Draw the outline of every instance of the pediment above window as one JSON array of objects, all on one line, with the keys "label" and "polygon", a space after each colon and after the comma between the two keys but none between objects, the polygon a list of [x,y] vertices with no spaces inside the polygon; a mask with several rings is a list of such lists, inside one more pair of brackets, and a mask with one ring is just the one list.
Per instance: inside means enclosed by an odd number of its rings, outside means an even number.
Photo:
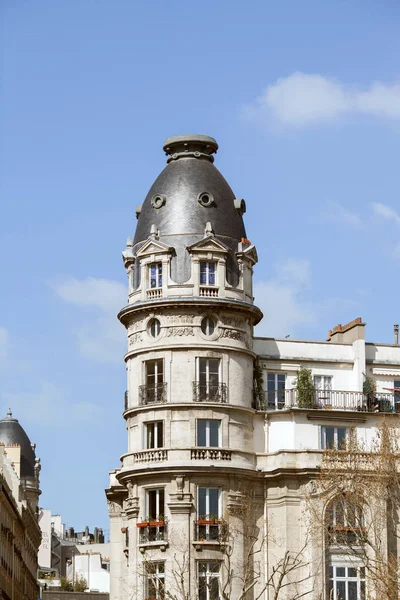
[{"label": "pediment above window", "polygon": [[245,249],[235,254],[238,258],[250,260],[255,265],[258,261],[258,257],[256,249],[254,245],[250,245]]},{"label": "pediment above window", "polygon": [[222,254],[226,254],[229,252],[229,248],[224,244],[215,238],[215,237],[209,236],[192,245],[187,247],[188,251],[191,253],[201,253],[210,252]]},{"label": "pediment above window", "polygon": [[162,255],[168,254],[172,252],[173,248],[162,242],[153,238],[146,241],[136,254],[138,258],[144,257],[150,255],[157,255],[164,254]]}]

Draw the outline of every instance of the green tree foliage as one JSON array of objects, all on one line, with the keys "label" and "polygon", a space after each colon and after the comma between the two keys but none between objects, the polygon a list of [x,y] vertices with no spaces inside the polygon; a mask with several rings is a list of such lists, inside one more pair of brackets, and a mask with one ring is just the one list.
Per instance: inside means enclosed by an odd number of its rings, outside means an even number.
[{"label": "green tree foliage", "polygon": [[297,372],[296,388],[297,392],[297,404],[299,408],[313,408],[314,404],[314,400],[315,392],[312,375],[311,369],[302,366]]}]

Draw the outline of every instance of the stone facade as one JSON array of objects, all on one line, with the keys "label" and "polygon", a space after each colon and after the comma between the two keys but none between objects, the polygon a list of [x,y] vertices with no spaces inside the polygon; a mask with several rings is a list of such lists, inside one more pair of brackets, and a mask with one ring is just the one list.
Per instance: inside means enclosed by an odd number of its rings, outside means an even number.
[{"label": "stone facade", "polygon": [[[361,440],[371,441],[382,412],[396,419],[398,404],[395,390],[400,382],[400,347],[365,343],[364,326],[360,319],[330,331],[326,343],[253,337],[253,329],[263,316],[252,300],[252,272],[258,253],[245,236],[242,221],[245,203],[230,196],[210,171],[210,157],[216,146],[215,140],[201,136],[180,136],[167,140],[165,147],[170,161],[138,211],[139,224],[133,243],[129,238],[123,257],[129,280],[128,303],[118,315],[128,332],[126,360],[127,382],[124,411],[129,447],[121,459],[121,466],[111,473],[107,495],[110,518],[111,600],[162,598],[164,586],[174,598],[212,600],[219,597],[223,586],[229,586],[229,598],[269,598],[272,592],[265,583],[288,551],[294,555],[302,550],[302,560],[291,588],[319,599],[327,594],[326,568],[318,542],[306,543],[305,499],[314,493],[314,481],[327,439],[351,428]],[[311,408],[300,408],[295,387],[297,371],[303,364],[311,369],[315,387],[315,400]],[[365,375],[378,381],[374,407],[364,393]],[[172,160],[182,164],[186,176],[183,188],[176,184]],[[186,214],[182,217],[172,209],[173,203],[186,202]],[[213,213],[206,202],[203,213],[197,211],[205,196],[215,202]],[[243,595],[243,582],[253,580]],[[189,177],[195,163],[196,177]]]}]

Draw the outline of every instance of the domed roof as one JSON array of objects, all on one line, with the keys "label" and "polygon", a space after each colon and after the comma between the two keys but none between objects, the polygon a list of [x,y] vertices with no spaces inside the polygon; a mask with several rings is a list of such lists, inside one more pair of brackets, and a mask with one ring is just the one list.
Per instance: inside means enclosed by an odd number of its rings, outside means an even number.
[{"label": "domed roof", "polygon": [[12,415],[11,410],[9,410],[6,417],[0,420],[0,442],[6,444],[19,444],[21,447],[21,456],[20,477],[34,477],[35,458],[35,454],[30,441],[24,429]]},{"label": "domed roof", "polygon": [[208,222],[215,236],[231,250],[231,259],[235,262],[234,255],[242,238],[246,237],[242,214],[243,210],[238,209],[237,200],[235,206],[235,196],[227,181],[213,164],[214,159],[212,155],[218,148],[217,142],[212,137],[197,135],[183,135],[168,138],[164,145],[164,150],[169,157],[165,168],[157,178],[148,192],[140,212],[133,244],[134,253],[148,239],[154,226],[159,232],[159,239],[175,249],[175,258],[172,262],[171,277],[178,282],[185,282],[190,276],[190,268],[186,248],[202,239]]}]

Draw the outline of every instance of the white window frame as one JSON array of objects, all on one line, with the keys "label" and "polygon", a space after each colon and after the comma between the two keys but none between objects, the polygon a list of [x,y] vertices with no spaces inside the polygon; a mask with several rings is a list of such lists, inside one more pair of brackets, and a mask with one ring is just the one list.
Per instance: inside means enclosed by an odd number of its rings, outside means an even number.
[{"label": "white window frame", "polygon": [[[212,598],[210,592],[210,579],[218,579],[218,598],[220,597],[221,582],[220,575],[220,561],[214,561],[210,560],[208,561],[198,561],[197,571],[198,579],[198,596],[201,597],[201,589],[205,589],[205,596],[206,600],[218,600],[218,599]],[[205,580],[204,587],[205,588],[201,588],[202,580]],[[205,570],[201,569],[201,565],[207,565]],[[215,568],[218,564],[218,571],[215,571]]]},{"label": "white window frame", "polygon": [[[146,360],[144,364],[145,364],[145,384],[150,385],[149,381],[148,366],[153,362],[155,367],[154,372],[154,386],[164,383],[164,359],[156,359]],[[161,379],[160,377],[159,361],[162,361]]]},{"label": "white window frame", "polygon": [[331,391],[333,388],[332,384],[333,382],[333,376],[331,375],[326,375],[316,374],[313,378],[314,387],[316,391]]},{"label": "white window frame", "polygon": [[[150,598],[149,591],[149,582],[153,583],[153,584],[156,589],[156,600],[161,600],[161,598],[165,598],[165,561],[152,561],[146,564],[145,597],[146,599]],[[148,567],[151,565],[156,568],[154,573],[150,573]],[[159,588],[159,582],[162,582],[162,592]],[[162,570],[160,570],[160,565],[162,565]]]},{"label": "white window frame", "polygon": [[200,384],[200,360],[207,360],[206,371],[206,384],[208,385],[210,383],[209,360],[219,360],[218,373],[218,384],[222,383],[222,359],[218,358],[210,357],[204,356],[206,357],[196,357],[196,382]]},{"label": "white window frame", "polygon": [[[213,487],[198,486],[197,493],[197,501],[198,517],[205,515],[210,515],[210,500],[210,493],[209,495],[210,490],[218,490],[218,515],[214,515],[218,519],[220,519],[222,514],[222,492],[221,488],[212,486]],[[205,489],[206,491],[205,497],[206,501],[206,512],[200,515],[200,489]]]},{"label": "white window frame", "polygon": [[[222,438],[221,433],[222,427],[222,423],[220,419],[196,419],[196,445],[199,446],[198,439],[198,429],[200,422],[205,422],[206,445],[203,447],[221,447],[221,440]],[[218,423],[218,446],[210,446],[210,421]]]},{"label": "white window frame", "polygon": [[[362,582],[364,582],[364,599],[366,596],[366,583],[365,568],[361,561],[354,557],[351,558],[343,556],[331,556],[328,565],[328,594],[330,597],[331,581],[333,582],[333,598],[338,598],[337,583],[340,582],[345,582],[345,597],[341,600],[348,600],[349,596],[348,591],[348,582],[357,582],[357,600],[361,600],[362,597],[361,592]],[[336,576],[336,568],[342,568],[346,569],[344,576]],[[349,576],[347,569],[357,569],[357,576]],[[362,576],[361,569],[365,569]],[[332,569],[332,578],[331,575],[330,569]]]},{"label": "white window frame", "polygon": [[[279,409],[279,405],[283,404],[282,408],[286,405],[286,383],[287,377],[286,373],[280,372],[267,372],[266,383],[267,383],[266,392],[267,400],[266,402],[267,408],[273,408],[270,406],[269,399],[271,392],[275,392],[274,397],[275,409]],[[282,390],[278,390],[278,377],[284,377],[283,399],[283,403],[279,398],[279,392]],[[273,390],[269,390],[268,386],[269,384],[269,377],[274,376],[275,382]]]},{"label": "white window frame", "polygon": [[[145,504],[146,508],[146,517],[152,518],[154,515],[150,515],[150,493],[156,492],[156,513],[153,518],[158,518],[161,514],[165,516],[165,487],[160,487],[158,488],[152,488],[146,489],[146,500]],[[164,502],[162,508],[160,505],[160,492],[163,492]]]},{"label": "white window frame", "polygon": [[[217,284],[217,268],[218,264],[217,261],[211,260],[200,260],[199,263],[199,282],[200,286],[208,286],[215,287]],[[204,283],[201,282],[202,270],[202,265],[205,264],[206,266],[205,272],[206,274],[206,282]],[[214,283],[210,283],[210,267],[211,263],[214,267]]]},{"label": "white window frame", "polygon": [[351,434],[351,430],[352,428],[340,426],[324,425],[326,426],[321,426],[320,437],[320,449],[324,450],[328,449],[326,442],[326,429],[334,429],[334,444],[333,449],[341,449],[338,446],[338,429],[344,429],[345,433],[346,443],[347,443]]},{"label": "white window frame", "polygon": [[[165,444],[164,437],[165,433],[164,428],[164,420],[159,420],[157,421],[151,421],[144,423],[144,445],[145,449],[150,449],[148,450],[154,449],[163,448]],[[155,445],[151,447],[149,445],[149,428],[153,426],[154,427],[153,436],[154,441]],[[162,432],[162,445],[158,447],[158,435],[160,427]]]},{"label": "white window frame", "polygon": [[[148,264],[148,289],[153,290],[162,288],[163,280],[163,267],[162,262],[158,261],[157,262],[153,262]],[[151,271],[152,267],[156,268],[156,278],[155,280],[156,284],[153,288],[151,284],[152,280],[152,276]],[[160,278],[161,276],[161,285],[159,285]]]}]

